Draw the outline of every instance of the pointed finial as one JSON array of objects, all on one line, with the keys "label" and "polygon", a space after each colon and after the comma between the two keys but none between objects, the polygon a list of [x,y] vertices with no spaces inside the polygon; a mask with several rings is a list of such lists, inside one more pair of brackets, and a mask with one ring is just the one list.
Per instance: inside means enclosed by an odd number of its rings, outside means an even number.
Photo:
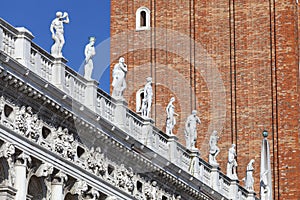
[{"label": "pointed finial", "polygon": [[268,133],[265,129],[262,133],[262,134],[265,139],[268,135]]}]

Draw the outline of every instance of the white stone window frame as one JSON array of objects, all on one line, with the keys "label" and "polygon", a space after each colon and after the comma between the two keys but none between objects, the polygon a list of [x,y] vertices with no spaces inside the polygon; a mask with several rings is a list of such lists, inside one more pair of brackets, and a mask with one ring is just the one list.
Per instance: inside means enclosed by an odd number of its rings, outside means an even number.
[{"label": "white stone window frame", "polygon": [[[136,14],[136,30],[140,31],[141,30],[150,30],[150,10],[146,7],[141,7],[137,9]],[[141,26],[141,12],[144,11],[145,11],[146,15],[146,26]]]}]

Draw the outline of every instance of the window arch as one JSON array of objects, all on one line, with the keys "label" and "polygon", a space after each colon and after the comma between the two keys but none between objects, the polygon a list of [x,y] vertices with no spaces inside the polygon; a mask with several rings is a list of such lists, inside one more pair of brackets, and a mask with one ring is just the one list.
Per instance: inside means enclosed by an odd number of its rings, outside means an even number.
[{"label": "window arch", "polygon": [[141,7],[137,9],[136,14],[136,30],[149,30],[150,28],[150,10],[148,8],[144,7]]}]

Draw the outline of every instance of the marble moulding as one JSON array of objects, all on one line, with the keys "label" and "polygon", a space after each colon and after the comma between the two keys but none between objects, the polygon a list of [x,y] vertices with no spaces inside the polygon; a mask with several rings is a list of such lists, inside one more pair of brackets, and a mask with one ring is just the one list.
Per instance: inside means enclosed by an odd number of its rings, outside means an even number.
[{"label": "marble moulding", "polygon": [[[12,105],[1,96],[0,105],[3,105],[3,107],[8,106],[12,109],[10,116],[2,110],[0,110],[0,123],[3,124],[11,123],[13,125],[13,129],[17,133],[41,146],[55,153],[65,159],[76,163],[84,169],[120,189],[131,195],[138,196],[145,200],[147,195],[146,191],[136,193],[136,181],[140,181],[146,189],[148,180],[145,180],[141,178],[135,173],[131,167],[126,167],[125,164],[117,164],[110,161],[106,158],[100,147],[93,147],[89,148],[82,146],[68,129],[60,126],[56,127],[51,127],[47,124],[35,113],[31,107],[27,106],[20,106]],[[10,174],[14,174],[14,164],[13,160],[17,160],[21,163],[30,163],[32,159],[28,154],[24,153],[13,159],[14,151],[14,145],[5,142],[0,149],[0,156],[12,161],[10,169],[13,170]],[[85,180],[77,180],[70,190],[70,194],[75,194],[84,197],[89,196],[97,198],[99,194],[95,191],[92,191]],[[48,176],[54,173],[54,168],[52,164],[44,162],[33,172],[35,176],[45,178],[45,185],[50,191],[51,185],[48,181]],[[31,137],[30,134],[26,134],[29,124],[34,125],[38,121],[38,125],[33,134],[39,137]],[[78,147],[84,148],[85,153],[79,157],[77,151]],[[68,180],[68,178],[57,174],[53,176],[54,181],[58,175],[60,180]],[[12,187],[14,184],[14,177],[10,177],[7,181]],[[37,120],[25,120],[34,116],[36,115]],[[45,135],[43,131],[46,127],[49,132]],[[160,187],[160,194],[166,194]],[[153,195],[153,189],[151,189]],[[114,169],[109,172],[112,168]],[[60,171],[59,173],[64,173]]]}]

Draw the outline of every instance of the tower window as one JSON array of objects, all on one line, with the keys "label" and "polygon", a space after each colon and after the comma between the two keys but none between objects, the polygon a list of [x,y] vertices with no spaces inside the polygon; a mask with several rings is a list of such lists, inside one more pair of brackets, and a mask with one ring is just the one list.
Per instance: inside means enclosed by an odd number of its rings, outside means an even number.
[{"label": "tower window", "polygon": [[148,8],[144,7],[139,7],[141,8],[137,9],[136,14],[136,30],[149,30],[150,28],[150,10]]},{"label": "tower window", "polygon": [[140,25],[141,27],[145,27],[146,25],[146,12],[145,11],[141,11],[140,16]]}]

